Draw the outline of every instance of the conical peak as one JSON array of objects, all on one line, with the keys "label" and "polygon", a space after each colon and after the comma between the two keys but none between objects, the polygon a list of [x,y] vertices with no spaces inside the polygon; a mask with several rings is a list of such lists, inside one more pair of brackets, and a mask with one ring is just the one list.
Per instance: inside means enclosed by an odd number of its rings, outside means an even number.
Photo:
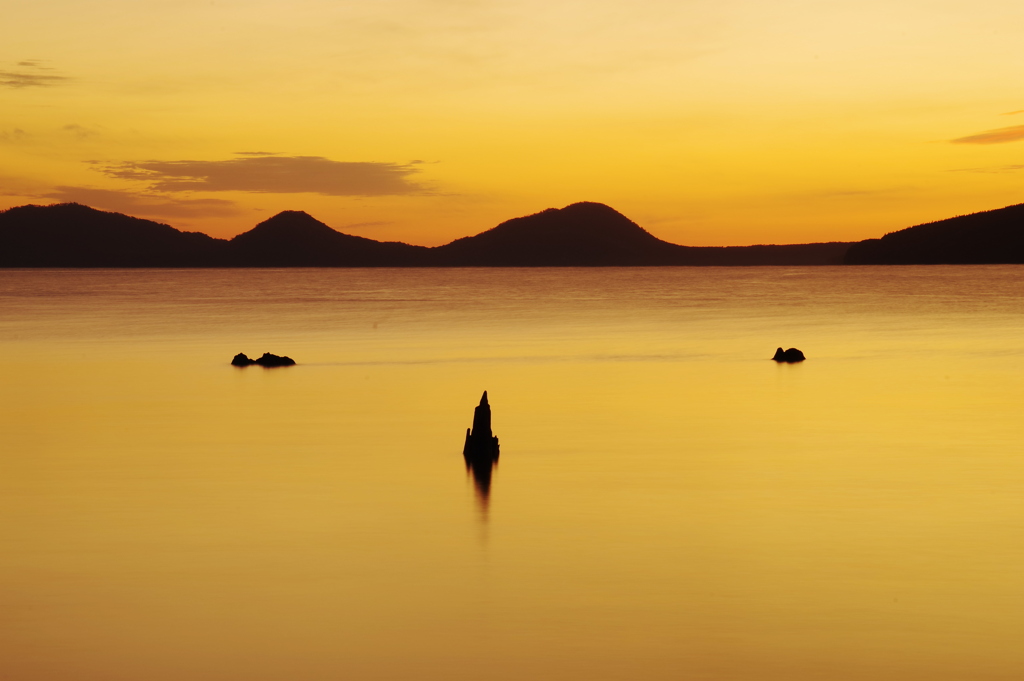
[{"label": "conical peak", "polygon": [[619,216],[623,215],[611,207],[603,203],[587,201],[573,203],[557,210],[563,211],[595,214],[613,214]]},{"label": "conical peak", "polygon": [[480,406],[489,406],[488,401],[487,395],[487,391],[484,391],[480,402]]},{"label": "conical peak", "polygon": [[280,212],[257,225],[255,229],[265,229],[269,228],[282,229],[314,229],[321,230],[330,228],[326,225],[304,211],[285,210]]},{"label": "conical peak", "polygon": [[279,221],[283,219],[315,219],[307,212],[299,210],[284,210],[276,214],[266,221],[276,220]]}]

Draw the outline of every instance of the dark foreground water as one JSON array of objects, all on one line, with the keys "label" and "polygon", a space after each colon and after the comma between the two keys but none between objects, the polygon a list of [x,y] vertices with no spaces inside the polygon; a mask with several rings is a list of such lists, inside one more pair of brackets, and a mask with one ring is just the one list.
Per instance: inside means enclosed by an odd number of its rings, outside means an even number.
[{"label": "dark foreground water", "polygon": [[[1024,267],[449,270],[0,271],[0,678],[15,681],[260,681],[557,679],[862,680],[1020,679],[1024,668]],[[464,434],[482,390],[488,390],[502,453],[488,494],[467,475],[461,455]],[[291,355],[301,363],[288,369],[232,368],[232,354]],[[792,367],[768,361],[778,345],[801,347],[809,361]]]}]

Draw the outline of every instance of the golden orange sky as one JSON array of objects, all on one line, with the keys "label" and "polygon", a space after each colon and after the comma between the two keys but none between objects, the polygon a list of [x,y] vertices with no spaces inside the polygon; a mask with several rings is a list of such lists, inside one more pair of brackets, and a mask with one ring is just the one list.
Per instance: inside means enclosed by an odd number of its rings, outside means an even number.
[{"label": "golden orange sky", "polygon": [[224,237],[244,231],[282,209],[304,210],[342,232],[432,246],[489,228],[506,219],[584,200],[608,203],[663,239],[692,246],[863,239],[921,222],[1024,202],[1024,49],[1024,4],[1010,0],[862,0],[855,2],[720,0],[298,0],[286,3],[261,0],[9,0],[0,27],[0,207],[72,200]]}]

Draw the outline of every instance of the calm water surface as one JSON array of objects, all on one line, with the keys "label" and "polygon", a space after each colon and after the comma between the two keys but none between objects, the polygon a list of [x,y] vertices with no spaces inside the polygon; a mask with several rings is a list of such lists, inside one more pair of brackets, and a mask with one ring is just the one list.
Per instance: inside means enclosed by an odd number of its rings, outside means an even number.
[{"label": "calm water surface", "polygon": [[[1024,268],[981,267],[141,271],[0,271],[0,678],[7,680],[220,681],[620,679],[795,680],[1020,679],[1024,665]],[[502,453],[488,496],[467,475],[460,453],[465,431],[486,388]],[[234,353],[291,355],[301,364],[288,369],[232,368]],[[768,361],[778,345],[801,347],[809,361],[792,367]]]}]

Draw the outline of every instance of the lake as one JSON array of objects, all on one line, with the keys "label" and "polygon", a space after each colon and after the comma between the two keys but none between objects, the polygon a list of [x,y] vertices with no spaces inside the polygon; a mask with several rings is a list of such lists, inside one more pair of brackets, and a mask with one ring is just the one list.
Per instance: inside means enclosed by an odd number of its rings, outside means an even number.
[{"label": "lake", "polygon": [[[1020,679],[1024,672],[1024,354],[1024,270],[1019,266],[932,267],[255,270],[0,270],[0,678],[19,681],[483,680],[907,680]],[[465,432],[486,389],[502,453],[488,489],[474,481],[461,458]],[[291,355],[299,365],[274,369],[228,365],[235,353]],[[777,346],[801,348],[809,359],[793,366],[769,361]]]}]

